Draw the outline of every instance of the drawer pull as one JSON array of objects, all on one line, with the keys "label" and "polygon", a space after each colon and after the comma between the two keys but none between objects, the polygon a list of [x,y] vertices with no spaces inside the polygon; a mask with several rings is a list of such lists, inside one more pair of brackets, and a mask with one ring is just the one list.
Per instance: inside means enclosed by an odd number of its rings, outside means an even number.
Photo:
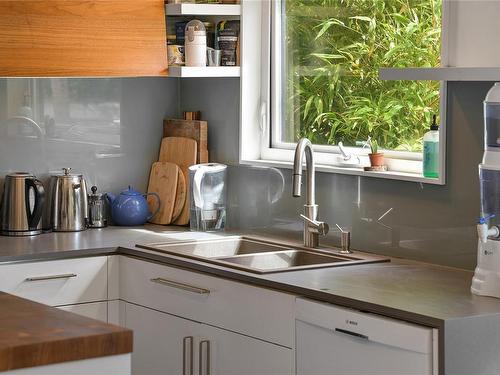
[{"label": "drawer pull", "polygon": [[336,332],[348,335],[362,339],[367,340],[370,338],[366,335],[365,335],[347,330],[338,328],[335,328],[335,332]]},{"label": "drawer pull", "polygon": [[[211,370],[210,359],[211,354],[210,351],[210,341],[208,340],[204,340],[199,342],[199,375],[210,375],[210,368]],[[205,358],[205,368],[204,370],[202,365],[204,356]],[[203,355],[203,348],[206,347],[205,355]]]},{"label": "drawer pull", "polygon": [[193,375],[193,336],[186,336],[183,340],[183,370],[182,375]]},{"label": "drawer pull", "polygon": [[48,280],[63,279],[74,278],[72,277],[77,277],[77,274],[71,273],[67,273],[69,274],[49,275],[45,276],[29,277],[25,279],[25,281],[30,282]]},{"label": "drawer pull", "polygon": [[210,294],[210,290],[203,288],[190,285],[170,280],[169,280],[159,277],[151,279],[150,280],[150,281],[156,283],[167,286],[199,294]]}]

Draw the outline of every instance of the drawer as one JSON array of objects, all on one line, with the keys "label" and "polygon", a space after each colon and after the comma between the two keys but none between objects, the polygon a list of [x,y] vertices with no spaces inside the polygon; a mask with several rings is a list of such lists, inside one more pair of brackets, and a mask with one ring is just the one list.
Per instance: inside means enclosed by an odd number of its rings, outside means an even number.
[{"label": "drawer", "polygon": [[294,306],[295,296],[203,274],[122,256],[120,260],[120,298],[126,301],[197,321],[205,323],[289,347],[293,347],[294,337]]},{"label": "drawer", "polygon": [[4,264],[0,266],[0,290],[18,296],[53,306],[90,302],[107,300],[107,257],[90,257],[83,258],[24,263]]}]

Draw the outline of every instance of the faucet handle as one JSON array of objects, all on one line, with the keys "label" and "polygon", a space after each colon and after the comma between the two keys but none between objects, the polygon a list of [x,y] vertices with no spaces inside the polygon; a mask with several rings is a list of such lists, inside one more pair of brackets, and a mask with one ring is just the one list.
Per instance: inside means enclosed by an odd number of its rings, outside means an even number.
[{"label": "faucet handle", "polygon": [[310,218],[300,213],[300,217],[313,226],[313,228],[314,232],[322,235],[326,235],[329,231],[329,226],[327,223],[310,219]]}]

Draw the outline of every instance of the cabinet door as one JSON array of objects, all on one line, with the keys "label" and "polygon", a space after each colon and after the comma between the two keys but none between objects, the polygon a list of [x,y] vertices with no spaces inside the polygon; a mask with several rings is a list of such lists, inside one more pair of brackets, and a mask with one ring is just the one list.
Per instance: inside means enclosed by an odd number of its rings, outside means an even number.
[{"label": "cabinet door", "polygon": [[87,317],[105,322],[107,322],[107,317],[108,313],[107,302],[97,302],[93,303],[87,303],[75,305],[61,306],[57,308]]},{"label": "cabinet door", "polygon": [[[134,349],[132,355],[132,374],[137,375],[173,375],[194,374],[194,371],[183,372],[183,367],[184,357],[189,359],[191,354],[194,361],[194,353],[190,353],[189,342],[185,338],[192,337],[199,331],[201,324],[167,314],[159,312],[135,305],[127,303],[125,305],[125,326],[134,331]],[[183,349],[185,344],[186,347],[185,354]]]},{"label": "cabinet door", "polygon": [[293,375],[293,350],[246,336],[206,325],[202,325],[202,335],[197,342],[197,352],[199,375]]},{"label": "cabinet door", "polygon": [[5,77],[131,76],[158,76],[167,74],[166,35],[164,0],[91,0],[87,1],[75,0],[1,0],[0,6],[0,76]]}]

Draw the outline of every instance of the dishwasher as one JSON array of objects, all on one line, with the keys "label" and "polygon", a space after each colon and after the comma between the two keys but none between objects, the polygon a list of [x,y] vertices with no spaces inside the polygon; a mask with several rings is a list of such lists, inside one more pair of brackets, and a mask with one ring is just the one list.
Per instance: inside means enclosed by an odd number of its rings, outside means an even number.
[{"label": "dishwasher", "polygon": [[298,298],[296,303],[296,375],[438,375],[438,330],[372,314]]}]

